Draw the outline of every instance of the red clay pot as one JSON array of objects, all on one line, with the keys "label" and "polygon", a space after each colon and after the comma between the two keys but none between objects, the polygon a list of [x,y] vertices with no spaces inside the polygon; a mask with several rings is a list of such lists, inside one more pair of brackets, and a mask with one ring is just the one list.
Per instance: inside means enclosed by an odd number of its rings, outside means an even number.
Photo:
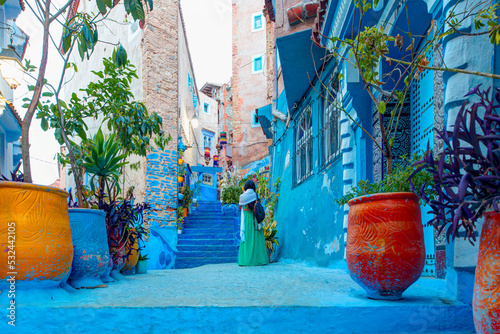
[{"label": "red clay pot", "polygon": [[474,321],[477,333],[481,334],[500,333],[500,322],[499,318],[500,312],[500,213],[492,212],[487,212],[483,214],[484,220],[480,241],[478,259],[475,276],[475,280],[473,300],[473,307]]},{"label": "red clay pot", "polygon": [[417,196],[412,193],[382,193],[355,198],[349,201],[349,206],[346,257],[348,267],[351,278],[365,289],[369,298],[393,300],[401,299],[404,291],[419,278],[425,263],[425,251],[424,240],[420,209]]}]

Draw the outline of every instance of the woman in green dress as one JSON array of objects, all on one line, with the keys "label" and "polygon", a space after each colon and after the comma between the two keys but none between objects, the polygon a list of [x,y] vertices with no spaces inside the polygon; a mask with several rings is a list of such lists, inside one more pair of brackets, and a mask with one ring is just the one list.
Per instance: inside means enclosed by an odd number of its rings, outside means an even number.
[{"label": "woman in green dress", "polygon": [[268,258],[264,234],[262,228],[262,224],[258,224],[254,216],[253,209],[257,200],[256,188],[255,183],[251,180],[249,180],[245,183],[244,188],[245,192],[240,196],[239,207],[241,211],[240,234],[241,240],[238,257],[238,264],[241,266],[250,266],[265,265],[269,263]]}]

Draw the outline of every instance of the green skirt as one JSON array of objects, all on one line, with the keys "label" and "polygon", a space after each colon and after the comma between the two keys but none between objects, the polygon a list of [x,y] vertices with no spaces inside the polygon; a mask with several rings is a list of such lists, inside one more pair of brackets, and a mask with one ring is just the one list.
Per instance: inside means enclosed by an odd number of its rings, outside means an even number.
[{"label": "green skirt", "polygon": [[238,258],[238,264],[241,266],[252,266],[265,265],[269,263],[268,258],[264,234],[262,229],[260,230],[256,230],[256,222],[254,225],[253,215],[251,211],[244,211],[245,237],[245,241],[240,243]]}]

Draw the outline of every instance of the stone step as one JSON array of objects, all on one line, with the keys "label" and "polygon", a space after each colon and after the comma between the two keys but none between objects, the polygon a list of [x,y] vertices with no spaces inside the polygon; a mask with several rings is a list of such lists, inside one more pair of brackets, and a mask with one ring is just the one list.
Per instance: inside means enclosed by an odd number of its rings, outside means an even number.
[{"label": "stone step", "polygon": [[212,235],[210,234],[217,235],[231,233],[235,232],[234,226],[225,226],[223,225],[218,227],[214,226],[208,227],[199,227],[191,226],[188,224],[184,227],[182,235],[191,234]]},{"label": "stone step", "polygon": [[176,260],[187,259],[195,260],[202,259],[214,259],[232,257],[236,257],[238,254],[237,250],[233,248],[232,250],[212,251],[196,251],[192,250],[184,251],[178,251],[176,254]]},{"label": "stone step", "polygon": [[198,225],[233,225],[236,220],[238,220],[235,218],[237,217],[224,219],[225,218],[210,218],[202,217],[198,218],[186,217],[185,221],[183,222]]},{"label": "stone step", "polygon": [[[345,270],[313,267],[305,265],[277,263],[256,267],[239,267],[235,259],[228,259],[233,263],[204,265],[200,267],[180,270],[150,270],[144,275],[131,275],[102,289],[85,289],[69,292],[59,289],[37,289],[23,290],[16,283],[15,315],[17,320],[13,329],[6,320],[0,321],[0,333],[32,333],[41,334],[64,333],[132,333],[137,334],[160,333],[271,333],[400,334],[404,333],[451,334],[470,334],[475,333],[471,306],[447,296],[447,280],[421,278],[406,291],[401,301],[385,301],[368,299],[365,292],[349,276]],[[5,292],[0,294],[0,306],[5,317],[9,301]],[[187,262],[181,261],[178,266],[189,266]]]},{"label": "stone step", "polygon": [[185,240],[192,239],[223,239],[234,238],[235,232],[228,232],[222,231],[207,233],[201,233],[196,230],[189,230],[185,231],[185,228],[182,233],[179,237],[179,239],[187,239]]},{"label": "stone step", "polygon": [[217,244],[205,245],[201,244],[197,245],[189,244],[185,244],[183,245],[177,245],[177,250],[180,252],[185,252],[189,251],[198,252],[208,252],[208,253],[220,251],[236,251],[238,250],[238,246],[234,244]]},{"label": "stone step", "polygon": [[232,256],[230,257],[224,257],[210,258],[202,257],[196,258],[192,258],[176,259],[175,265],[175,269],[193,268],[198,267],[209,264],[233,263],[237,263],[237,256]]},{"label": "stone step", "polygon": [[200,238],[192,238],[192,236],[189,238],[180,238],[178,241],[178,247],[186,245],[187,246],[209,245],[216,245],[220,246],[227,245],[235,245],[236,243],[235,239],[231,236],[232,237],[218,239]]}]

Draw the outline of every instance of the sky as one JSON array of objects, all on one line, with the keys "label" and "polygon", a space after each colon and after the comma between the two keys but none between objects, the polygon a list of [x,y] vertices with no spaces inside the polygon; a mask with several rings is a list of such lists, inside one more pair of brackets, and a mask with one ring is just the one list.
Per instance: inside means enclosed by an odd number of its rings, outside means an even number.
[{"label": "sky", "polygon": [[[196,81],[199,90],[206,82],[221,83],[227,83],[231,75],[231,63],[232,51],[231,46],[232,30],[232,11],[231,0],[181,0],[181,4]],[[59,177],[57,168],[56,155],[59,150],[59,145],[55,140],[52,130],[45,132],[41,129],[39,120],[34,117],[30,129],[30,150],[33,178],[35,184],[50,185]],[[29,44],[25,58],[31,60],[32,64],[39,66],[41,49],[42,29],[28,7],[15,22],[30,36]],[[46,74],[48,81],[54,83],[58,83],[60,70],[62,64],[61,59],[53,47],[49,52],[49,62]],[[26,85],[22,85],[14,91],[14,104],[22,118],[25,113],[22,98],[29,96]],[[53,31],[54,36],[60,36],[59,24],[52,24],[57,29]],[[54,0],[57,5],[67,2],[63,0]],[[33,84],[33,80],[25,76],[25,81]],[[26,0],[31,4],[34,0]]]}]

